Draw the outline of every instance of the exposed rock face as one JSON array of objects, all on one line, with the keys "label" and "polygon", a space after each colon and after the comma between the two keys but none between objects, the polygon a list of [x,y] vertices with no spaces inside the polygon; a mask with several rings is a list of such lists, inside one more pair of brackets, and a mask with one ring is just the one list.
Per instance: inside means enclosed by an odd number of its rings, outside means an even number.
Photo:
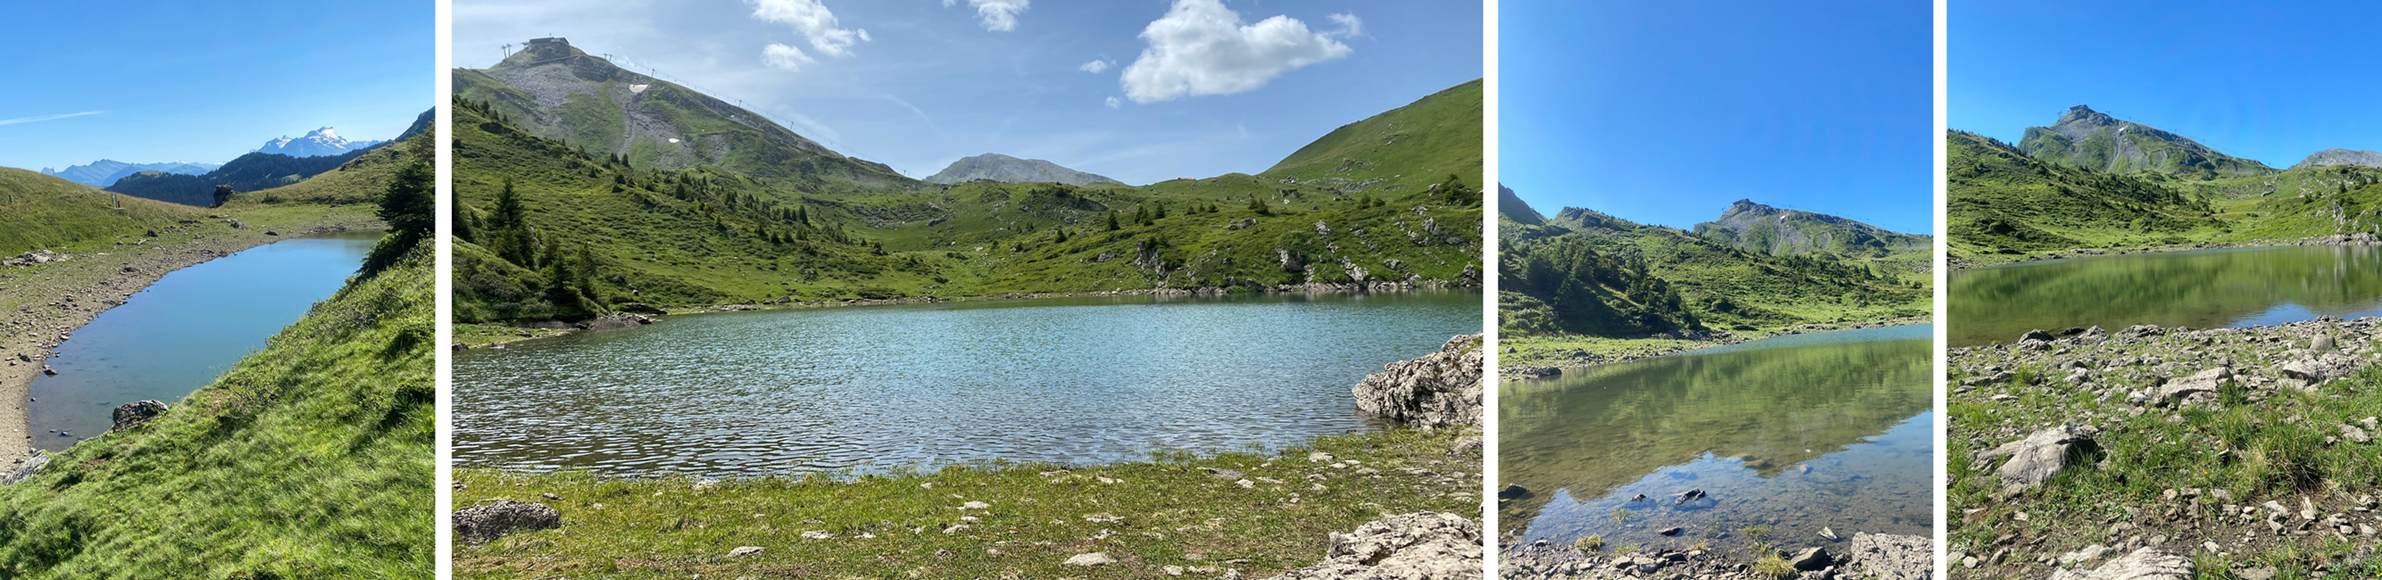
[{"label": "exposed rock face", "polygon": [[1481,334],[1455,336],[1437,352],[1423,357],[1387,364],[1384,371],[1367,377],[1353,389],[1359,413],[1393,421],[1412,427],[1430,429],[1461,425],[1479,425],[1483,416],[1482,401],[1484,371]]},{"label": "exposed rock face", "polygon": [[10,485],[32,477],[49,461],[50,457],[45,453],[35,450],[31,455],[17,460],[13,464],[0,468],[0,485]]},{"label": "exposed rock face", "polygon": [[654,320],[648,316],[623,312],[613,312],[601,316],[582,325],[584,330],[609,330],[629,328],[652,324]]},{"label": "exposed rock face", "polygon": [[2194,576],[2194,564],[2189,558],[2165,553],[2146,547],[2120,558],[2112,560],[2089,572],[2077,572],[2066,570],[2056,570],[2050,580],[2188,580]]},{"label": "exposed rock face", "polygon": [[2005,494],[2013,494],[2032,489],[2049,480],[2078,455],[2096,449],[2091,429],[2070,424],[2057,426],[2039,431],[2025,438],[1979,454],[1978,459],[1982,462],[1998,457],[2009,457],[1999,471]]},{"label": "exposed rock face", "polygon": [[125,431],[164,414],[168,408],[167,404],[154,400],[143,400],[119,406],[113,412],[113,426],[112,431]]},{"label": "exposed rock face", "polygon": [[1731,204],[1717,221],[1696,224],[1692,230],[1695,235],[1753,252],[1771,255],[1796,255],[1819,251],[1843,253],[1861,253],[1925,249],[1933,243],[1930,237],[1895,232],[1846,218],[1798,210],[1781,209],[1745,200],[1739,200]]},{"label": "exposed rock face", "polygon": [[2257,161],[2229,156],[2185,137],[2140,124],[2121,120],[2080,105],[2071,108],[2051,127],[2029,127],[2016,148],[2030,157],[2048,162],[2109,173],[2121,174],[2146,171],[2207,177],[2261,175],[2275,172]]},{"label": "exposed rock face", "polygon": [[1468,580],[1480,578],[1483,572],[1483,552],[1479,523],[1452,513],[1413,513],[1389,516],[1366,524],[1347,534],[1333,533],[1325,562],[1287,572],[1272,580],[1312,580],[1335,579],[1362,580]]},{"label": "exposed rock face", "polygon": [[541,504],[508,500],[499,500],[492,503],[475,506],[456,511],[452,517],[454,535],[474,544],[481,544],[518,531],[552,529],[559,528],[561,524],[560,514],[551,508]]},{"label": "exposed rock face", "polygon": [[1848,558],[1862,573],[1880,580],[1925,580],[1931,577],[1934,559],[1930,539],[1922,537],[1856,533],[1849,546]]}]

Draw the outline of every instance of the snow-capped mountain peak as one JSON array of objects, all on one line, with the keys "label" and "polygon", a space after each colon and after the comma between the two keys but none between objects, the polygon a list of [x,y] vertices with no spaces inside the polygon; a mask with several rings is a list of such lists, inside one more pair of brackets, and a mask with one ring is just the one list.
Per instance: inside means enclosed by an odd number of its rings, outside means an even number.
[{"label": "snow-capped mountain peak", "polygon": [[256,152],[281,154],[296,157],[341,155],[351,151],[368,147],[378,143],[378,141],[350,141],[339,136],[332,127],[326,126],[307,133],[303,137],[293,138],[285,136],[269,141]]}]

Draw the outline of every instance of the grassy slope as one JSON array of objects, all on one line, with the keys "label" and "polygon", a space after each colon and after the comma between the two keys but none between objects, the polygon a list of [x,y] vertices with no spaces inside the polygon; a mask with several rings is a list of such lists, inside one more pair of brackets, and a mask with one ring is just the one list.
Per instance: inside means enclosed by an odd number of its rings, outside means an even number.
[{"label": "grassy slope", "polygon": [[2040,161],[2020,153],[2016,149],[1972,133],[1949,132],[1948,227],[1952,256],[1965,258],[2066,248],[2169,243],[2209,239],[2224,233],[2224,226],[2203,198],[2185,195],[2157,179],[2111,175]]},{"label": "grassy slope", "polygon": [[[80,249],[113,240],[117,235],[140,235],[148,230],[174,226],[178,220],[203,218],[205,214],[197,208],[111,193],[40,173],[10,168],[0,168],[0,221],[8,225],[0,228],[0,257],[11,257],[35,248],[60,249]],[[113,209],[119,202],[124,209]]]},{"label": "grassy slope", "polygon": [[[1288,449],[1277,455],[1238,453],[1075,468],[1044,465],[948,468],[934,473],[863,477],[853,480],[776,478],[697,485],[683,479],[607,480],[580,474],[509,474],[485,470],[458,470],[457,506],[498,498],[543,502],[562,512],[563,529],[515,534],[481,546],[455,546],[457,578],[533,578],[556,577],[681,578],[692,572],[708,577],[1163,578],[1163,566],[1232,568],[1259,578],[1322,559],[1330,536],[1388,514],[1430,511],[1477,514],[1480,503],[1480,451],[1451,454],[1458,441],[1479,432],[1401,430],[1321,438],[1311,446]],[[1120,563],[1094,568],[1062,566],[1067,557],[1103,551]],[[1243,471],[1250,487],[1208,474],[1202,467]],[[748,558],[728,558],[727,551],[739,546],[759,546],[766,550]],[[1356,465],[1308,461],[1310,451],[1324,451]],[[804,539],[801,534],[814,531],[832,534],[830,539]],[[968,501],[987,502],[986,509],[963,509]],[[1220,570],[1189,577],[1219,577]]]},{"label": "grassy slope", "polygon": [[2232,241],[2293,239],[2347,233],[2382,233],[2382,169],[2356,165],[2338,165],[2287,170],[2276,175],[2230,179],[2190,185],[2186,189],[2218,201],[2219,217],[2231,223],[2231,231],[2220,239]]},{"label": "grassy slope", "polygon": [[400,141],[373,149],[332,169],[287,186],[236,194],[223,210],[235,211],[266,205],[289,203],[314,203],[340,205],[374,203],[387,188],[396,171],[404,165],[407,143]]},{"label": "grassy slope", "polygon": [[[563,241],[591,244],[604,273],[598,280],[609,300],[692,306],[744,302],[912,296],[968,297],[1021,292],[1070,292],[1305,283],[1308,274],[1282,270],[1277,249],[1301,253],[1317,281],[1348,282],[1344,260],[1376,279],[1452,280],[1480,266],[1480,201],[1450,205],[1423,186],[1345,191],[1331,185],[1281,185],[1277,179],[1238,174],[1148,186],[968,183],[916,191],[837,193],[814,190],[807,181],[757,178],[705,166],[663,173],[631,169],[580,156],[569,147],[467,107],[457,107],[457,192],[464,205],[485,212],[508,177],[528,204],[531,224]],[[1408,124],[1473,126],[1470,154],[1477,172],[1479,102],[1446,104],[1480,96],[1469,84],[1341,131],[1376,136],[1391,127],[1403,133],[1398,147],[1351,150],[1334,146],[1309,149],[1381,157],[1374,167],[1406,159],[1438,174],[1467,170],[1432,151],[1453,146]],[[844,232],[858,244],[811,240],[775,244],[752,234],[753,226],[772,223],[768,214],[717,200],[678,200],[673,185],[680,177],[716,184],[723,190],[779,208],[804,208],[815,225]],[[532,286],[516,275],[507,283],[490,268],[484,294],[465,289],[458,311],[464,323],[514,317],[494,313],[535,313],[537,307],[489,303],[508,286]],[[1163,205],[1169,217],[1136,225],[1133,213]],[[1267,203],[1267,216],[1246,207],[1252,195]],[[1117,232],[1105,229],[1112,212],[1123,225]],[[1253,219],[1255,225],[1233,230],[1228,224]],[[1156,261],[1139,259],[1147,247]]]},{"label": "grassy slope", "polygon": [[1484,102],[1484,81],[1476,80],[1444,90],[1411,104],[1340,128],[1299,149],[1257,177],[1268,181],[1295,180],[1303,185],[1346,188],[1356,184],[1377,183],[1377,192],[1418,192],[1454,173],[1476,188],[1484,186],[1482,122]]},{"label": "grassy slope", "polygon": [[177,575],[224,577],[421,577],[432,574],[433,303],[431,250],[424,245],[400,265],[371,279],[353,282],[214,382],[179,402],[169,414],[128,432],[105,434],[62,453],[34,479],[0,489],[0,559],[13,565],[0,576],[72,578]]}]

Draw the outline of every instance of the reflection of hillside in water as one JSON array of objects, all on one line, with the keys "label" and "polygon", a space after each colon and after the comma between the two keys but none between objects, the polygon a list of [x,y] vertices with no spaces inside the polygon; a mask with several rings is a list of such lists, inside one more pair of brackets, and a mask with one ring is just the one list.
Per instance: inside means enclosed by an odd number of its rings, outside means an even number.
[{"label": "reflection of hillside in water", "polygon": [[2250,250],[2231,250],[2101,257],[1954,272],[1950,284],[1949,344],[1954,347],[2010,342],[2028,330],[2100,325],[2112,331],[2135,324],[2208,328],[2248,324],[2278,324],[2327,315],[2349,318],[2377,314],[2382,308],[2382,249],[2362,246],[2311,246]]},{"label": "reflection of hillside in water", "polygon": [[1707,456],[1734,458],[1763,478],[1770,478],[1805,460],[1844,450],[1931,408],[1931,350],[1923,326],[1844,332],[1838,341],[1803,346],[1751,347],[1572,370],[1561,378],[1507,386],[1500,394],[1500,482],[1524,486],[1535,494],[1505,506],[1501,520],[1508,530],[1524,526],[1560,490],[1580,500],[1596,498],[1665,467],[1690,463]]}]

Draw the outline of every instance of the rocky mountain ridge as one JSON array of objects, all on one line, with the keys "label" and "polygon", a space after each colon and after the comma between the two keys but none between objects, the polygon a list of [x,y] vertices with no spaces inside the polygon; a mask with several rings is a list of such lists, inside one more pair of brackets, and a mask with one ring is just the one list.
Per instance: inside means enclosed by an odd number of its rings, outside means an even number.
[{"label": "rocky mountain ridge", "polygon": [[983,179],[1006,183],[1024,183],[1053,182],[1069,185],[1114,184],[1122,182],[1103,176],[1075,170],[1042,159],[1024,159],[996,153],[988,153],[960,159],[924,180],[931,183],[950,184]]}]

